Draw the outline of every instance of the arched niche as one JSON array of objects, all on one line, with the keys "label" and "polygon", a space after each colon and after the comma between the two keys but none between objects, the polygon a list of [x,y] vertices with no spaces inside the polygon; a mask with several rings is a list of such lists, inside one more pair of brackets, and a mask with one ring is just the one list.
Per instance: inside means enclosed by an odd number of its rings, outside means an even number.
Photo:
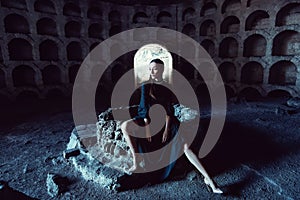
[{"label": "arched niche", "polygon": [[30,31],[29,25],[25,17],[22,16],[17,14],[8,14],[4,19],[4,21],[5,31],[9,33],[22,33],[26,34],[31,32]]},{"label": "arched niche", "polygon": [[200,27],[200,36],[214,36],[216,33],[216,25],[214,21],[212,20],[207,20],[203,22]]},{"label": "arched niche", "polygon": [[166,11],[164,11],[160,12],[157,16],[157,23],[168,23],[172,22],[172,15],[170,13]]},{"label": "arched niche", "polygon": [[240,10],[241,6],[241,1],[239,0],[225,0],[223,4],[222,3],[222,7],[221,11],[223,15],[226,12],[228,12]]},{"label": "arched niche", "polygon": [[102,13],[101,8],[93,6],[94,7],[90,7],[87,12],[87,17],[90,19],[101,19],[102,17]]},{"label": "arched niche", "polygon": [[232,58],[237,57],[238,53],[238,44],[237,40],[231,37],[230,37],[223,39],[220,44],[219,49],[219,56],[222,58]]},{"label": "arched niche", "polygon": [[263,82],[263,68],[260,63],[253,61],[251,61],[244,65],[241,72],[241,82],[247,84],[262,84]]},{"label": "arched niche", "polygon": [[23,10],[27,10],[27,5],[25,0],[1,0],[1,6],[9,8],[13,8]]},{"label": "arched niche", "polygon": [[82,49],[80,44],[81,43],[77,42],[74,41],[69,44],[68,43],[67,50],[67,59],[69,60],[82,61]]},{"label": "arched niche", "polygon": [[276,16],[276,26],[282,26],[296,24],[298,25],[300,20],[300,3],[291,3],[287,5],[280,9]]},{"label": "arched niche", "polygon": [[57,85],[61,84],[61,71],[58,66],[54,65],[50,65],[46,67],[42,70],[42,77],[44,85]]},{"label": "arched niche", "polygon": [[283,31],[274,37],[273,44],[272,55],[275,56],[296,55],[298,55],[300,52],[300,34],[296,31],[290,30],[287,30]]},{"label": "arched niche", "polygon": [[64,5],[63,10],[63,15],[67,16],[71,16],[80,17],[81,15],[81,11],[80,7],[73,3],[68,3]]},{"label": "arched niche", "polygon": [[201,42],[201,46],[210,54],[210,56],[214,57],[216,53],[215,45],[214,42],[208,39],[206,39]]},{"label": "arched niche", "polygon": [[29,66],[25,65],[21,65],[16,67],[15,67],[12,72],[13,83],[15,87],[26,86],[36,86],[35,77],[35,71]]},{"label": "arched niche", "polygon": [[121,26],[117,25],[112,26],[109,30],[109,36],[112,36],[121,32],[122,30]]},{"label": "arched niche", "polygon": [[225,62],[223,63],[219,66],[219,70],[223,80],[226,83],[232,83],[236,81],[236,67],[233,63],[229,62]]},{"label": "arched niche", "polygon": [[53,14],[56,14],[56,10],[54,5],[52,1],[50,0],[37,0],[34,4],[34,10],[38,12]]},{"label": "arched niche", "polygon": [[195,12],[195,9],[190,7],[191,8],[188,8],[183,11],[182,20],[183,21],[187,21],[191,20],[194,16]]},{"label": "arched niche", "polygon": [[57,36],[57,30],[55,21],[49,18],[44,18],[40,19],[37,23],[37,33],[41,35],[48,35]]},{"label": "arched niche", "polygon": [[73,21],[68,22],[65,26],[65,36],[68,37],[80,37],[81,35],[81,24],[79,22]]},{"label": "arched niche", "polygon": [[240,20],[235,16],[228,16],[230,17],[226,17],[221,24],[221,34],[231,33],[235,33],[239,32],[240,26]]},{"label": "arched niche", "polygon": [[205,16],[215,14],[217,10],[217,7],[215,3],[211,2],[207,3],[202,7],[200,14],[200,16]]},{"label": "arched niche", "polygon": [[258,57],[265,56],[266,50],[267,41],[266,40],[262,35],[258,34],[256,34],[249,36],[244,42],[244,50],[243,54],[245,57],[256,56]]},{"label": "arched niche", "polygon": [[69,82],[73,84],[75,81],[78,71],[80,67],[80,65],[73,65],[69,67],[68,72],[69,78]]},{"label": "arched niche", "polygon": [[91,38],[98,38],[98,39],[102,38],[102,26],[100,24],[96,23],[92,24],[91,24],[88,29],[88,36]]},{"label": "arched niche", "polygon": [[58,48],[56,42],[55,42],[51,40],[45,40],[39,45],[40,59],[41,60],[46,60],[51,61],[51,60],[55,61],[59,60],[58,52]]},{"label": "arched niche", "polygon": [[187,24],[183,27],[182,32],[183,33],[189,36],[190,36],[190,37],[195,39],[196,37],[196,29],[194,25],[190,23],[188,24]]},{"label": "arched niche", "polygon": [[267,28],[269,25],[269,15],[266,11],[260,10],[256,10],[258,11],[255,11],[248,16],[246,20],[245,29],[246,31],[253,30],[257,30]]},{"label": "arched niche", "polygon": [[142,12],[140,12],[136,13],[133,17],[133,22],[134,24],[143,23],[145,24],[148,23],[148,17],[146,13]]},{"label": "arched niche", "polygon": [[173,59],[169,51],[164,47],[158,44],[148,44],[144,46],[143,46],[138,50],[134,56],[134,66],[135,86],[136,86],[145,81],[149,80],[149,73],[148,66],[151,60],[158,58],[162,60],[164,63],[164,68],[163,79],[169,83],[172,84],[172,77],[173,63]]},{"label": "arched niche", "polygon": [[236,96],[234,89],[227,85],[224,85],[227,99],[229,99],[235,96]]},{"label": "arched niche", "polygon": [[8,44],[9,56],[10,60],[33,60],[32,50],[32,46],[27,40],[20,38],[13,38]]},{"label": "arched niche", "polygon": [[261,99],[262,97],[261,93],[256,89],[251,87],[246,87],[248,88],[245,88],[241,91],[239,92],[238,96],[244,98],[248,101],[253,101]]},{"label": "arched niche", "polygon": [[280,61],[271,66],[270,70],[269,79],[269,84],[280,85],[294,85],[296,84],[297,74],[297,70],[295,64],[290,61]]}]

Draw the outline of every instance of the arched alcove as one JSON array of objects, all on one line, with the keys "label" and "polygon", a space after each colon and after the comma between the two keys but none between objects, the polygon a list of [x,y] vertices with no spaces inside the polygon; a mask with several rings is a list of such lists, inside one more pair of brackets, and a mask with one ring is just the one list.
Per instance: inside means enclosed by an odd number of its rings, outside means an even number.
[{"label": "arched alcove", "polygon": [[30,30],[29,25],[27,21],[23,16],[16,14],[10,14],[4,18],[4,21],[5,31],[9,33],[26,33],[24,34],[30,33]]},{"label": "arched alcove", "polygon": [[164,47],[158,44],[148,44],[144,46],[143,46],[138,50],[134,56],[134,66],[135,86],[145,81],[149,80],[149,70],[148,66],[151,60],[158,58],[162,60],[164,63],[165,69],[164,67],[163,79],[169,83],[172,84],[172,80],[173,60],[171,55],[169,51]]},{"label": "arched alcove", "polygon": [[13,83],[15,87],[24,86],[36,86],[35,77],[35,71],[29,66],[25,65],[21,65],[14,68],[12,72]]},{"label": "arched alcove", "polygon": [[82,50],[81,46],[79,42],[71,42],[67,47],[67,58],[68,60],[72,60],[81,61],[82,59]]},{"label": "arched alcove", "polygon": [[215,14],[217,10],[217,7],[215,3],[211,2],[207,3],[202,7],[200,14],[200,16],[205,16]]},{"label": "arched alcove", "polygon": [[293,3],[289,4],[280,9],[276,16],[276,26],[280,26],[296,24],[298,25],[300,20],[300,3]]},{"label": "arched alcove", "polygon": [[0,69],[0,89],[3,88],[7,87],[6,86],[6,82],[5,75],[4,71]]},{"label": "arched alcove", "polygon": [[52,65],[50,65],[46,67],[42,70],[42,77],[44,85],[57,85],[61,84],[61,72],[58,66]]},{"label": "arched alcove", "polygon": [[225,90],[227,99],[229,99],[235,96],[236,96],[234,89],[227,85],[223,86],[225,87]]},{"label": "arched alcove", "polygon": [[81,15],[81,11],[80,7],[73,3],[68,3],[64,5],[63,10],[63,15],[67,16],[71,16],[80,17]]},{"label": "arched alcove", "polygon": [[193,19],[195,13],[195,9],[190,7],[191,8],[188,8],[183,11],[182,20],[183,21],[188,21]]},{"label": "arched alcove", "polygon": [[241,1],[239,0],[225,0],[222,6],[222,7],[221,11],[223,15],[226,12],[228,12],[240,10],[241,6]]},{"label": "arched alcove", "polygon": [[238,43],[235,38],[229,37],[224,39],[223,39],[221,43],[220,42],[219,51],[219,56],[222,58],[230,58],[237,57],[238,53]]},{"label": "arched alcove", "polygon": [[238,96],[244,98],[248,101],[253,101],[261,99],[262,96],[260,92],[256,89],[251,87],[246,87],[248,88],[245,88],[241,91],[239,92]]},{"label": "arched alcove", "polygon": [[196,29],[194,25],[192,24],[187,24],[183,27],[182,32],[183,33],[189,36],[190,36],[190,37],[195,39],[196,37]]},{"label": "arched alcove", "polygon": [[81,24],[79,22],[73,21],[68,22],[65,26],[65,36],[68,37],[80,37],[81,35]]},{"label": "arched alcove", "polygon": [[37,33],[41,35],[48,35],[57,36],[57,30],[55,21],[49,18],[44,18],[40,19],[37,23]]},{"label": "arched alcove", "polygon": [[164,11],[160,12],[157,16],[157,23],[168,23],[172,22],[172,15],[170,13],[166,11]]},{"label": "arched alcove", "polygon": [[121,21],[121,15],[119,11],[114,10],[110,12],[109,13],[108,18],[111,23],[118,23],[118,25]]},{"label": "arched alcove", "polygon": [[30,43],[27,40],[19,38],[14,38],[16,39],[12,39],[8,44],[9,56],[10,60],[33,60],[32,51],[32,47]]},{"label": "arched alcove", "polygon": [[51,40],[45,40],[39,45],[40,59],[41,60],[45,60],[52,61],[50,60],[57,61],[59,59],[58,52],[58,48],[56,42],[55,42]]},{"label": "arched alcove", "polygon": [[220,29],[221,34],[231,33],[235,33],[239,32],[240,28],[240,20],[235,16],[228,16],[230,17],[226,17],[221,24],[221,31]]},{"label": "arched alcove", "polygon": [[247,31],[252,30],[256,30],[265,28],[269,27],[269,15],[266,11],[260,10],[256,10],[258,11],[255,11],[248,16],[246,20],[245,29]]},{"label": "arched alcove", "polygon": [[0,48],[0,61],[3,61],[3,55],[1,45]]},{"label": "arched alcove", "polygon": [[148,17],[146,13],[142,12],[140,12],[136,13],[133,17],[133,23],[137,24],[138,23],[142,23],[147,24],[148,22]]},{"label": "arched alcove", "polygon": [[249,36],[244,42],[244,50],[243,55],[246,57],[255,56],[259,57],[261,56],[265,56],[266,50],[267,41],[266,40],[263,36],[258,34],[256,34]]},{"label": "arched alcove", "polygon": [[298,55],[300,52],[300,35],[297,31],[289,30],[285,30],[287,31],[283,31],[277,35],[276,36],[273,41],[273,44],[272,55],[277,56],[294,55]]},{"label": "arched alcove", "polygon": [[89,8],[87,12],[87,17],[91,19],[101,19],[102,17],[102,13],[101,8],[93,6]]},{"label": "arched alcove", "polygon": [[290,61],[280,61],[271,66],[269,76],[269,82],[270,84],[279,85],[294,85],[296,84],[297,74],[297,70],[295,64]]},{"label": "arched alcove", "polygon": [[50,0],[37,0],[34,4],[34,10],[38,12],[53,14],[56,14],[56,10],[54,5],[52,1]]},{"label": "arched alcove", "polygon": [[109,31],[109,36],[112,36],[121,32],[122,31],[121,26],[117,25],[113,26],[112,26]]},{"label": "arched alcove", "polygon": [[14,8],[22,10],[27,10],[27,5],[25,0],[1,0],[1,6],[9,8]]},{"label": "arched alcove", "polygon": [[214,57],[216,55],[216,51],[214,42],[210,40],[206,39],[201,42],[201,46],[209,53],[211,57]]},{"label": "arched alcove", "polygon": [[69,75],[69,82],[73,84],[75,81],[76,76],[80,67],[80,65],[74,65],[68,68],[70,69],[68,71]]},{"label": "arched alcove", "polygon": [[241,73],[241,82],[247,84],[262,84],[263,82],[263,68],[260,63],[253,61],[251,62],[249,62],[243,66]]},{"label": "arched alcove", "polygon": [[269,92],[267,96],[269,97],[278,98],[289,98],[293,96],[288,91],[280,89],[275,89],[277,90],[273,90]]},{"label": "arched alcove", "polygon": [[200,36],[214,36],[216,33],[216,25],[214,21],[212,20],[207,20],[203,22],[200,27]]},{"label": "arched alcove", "polygon": [[96,23],[92,24],[89,27],[88,32],[88,36],[91,38],[102,38],[102,26],[100,24]]},{"label": "arched alcove", "polygon": [[226,83],[232,83],[236,81],[236,67],[233,63],[229,62],[225,62],[223,63],[219,66],[219,70],[223,80]]}]

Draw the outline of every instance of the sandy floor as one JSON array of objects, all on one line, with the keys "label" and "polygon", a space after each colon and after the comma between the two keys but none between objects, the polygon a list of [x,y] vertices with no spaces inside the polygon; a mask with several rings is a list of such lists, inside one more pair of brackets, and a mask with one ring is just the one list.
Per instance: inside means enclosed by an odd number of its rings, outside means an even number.
[{"label": "sandy floor", "polygon": [[[73,128],[72,114],[68,112],[49,114],[44,114],[22,120],[12,126],[1,127],[0,144],[0,180],[7,182],[10,188],[0,190],[0,199],[7,199],[20,198],[52,199],[47,193],[46,180],[48,172],[59,174],[66,179],[66,189],[56,199],[195,199],[297,199],[300,192],[300,122],[300,114],[275,113],[276,107],[286,108],[281,104],[277,103],[253,103],[229,104],[224,130],[218,143],[212,152],[202,160],[207,170],[214,178],[226,195],[218,195],[208,192],[201,176],[184,158],[178,162],[169,179],[164,182],[116,193],[102,188],[91,181],[85,181],[79,173],[75,171],[72,165],[62,158],[62,153],[68,143],[70,134]],[[8,193],[11,198],[4,198]]]}]

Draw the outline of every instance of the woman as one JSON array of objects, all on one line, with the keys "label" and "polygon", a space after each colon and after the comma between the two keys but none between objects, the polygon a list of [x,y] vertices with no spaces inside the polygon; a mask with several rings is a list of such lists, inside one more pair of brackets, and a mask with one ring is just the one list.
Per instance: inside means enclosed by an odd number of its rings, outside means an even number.
[{"label": "woman", "polygon": [[[175,136],[178,129],[179,123],[177,119],[174,115],[173,105],[178,103],[177,99],[170,90],[162,85],[166,84],[163,80],[162,76],[164,69],[164,64],[162,60],[158,59],[155,59],[150,62],[149,66],[150,76],[149,81],[144,82],[141,87],[139,107],[137,116],[130,120],[124,122],[121,126],[122,131],[127,142],[129,146],[133,156],[133,166],[128,170],[133,172],[139,167],[138,164],[141,158],[138,157],[136,153],[138,153],[142,151],[132,135],[137,129],[134,123],[138,124],[140,126],[145,126],[147,142],[152,143],[152,137],[149,125],[150,124],[149,111],[150,107],[155,104],[160,104],[165,108],[166,112],[165,124],[164,129],[162,132],[161,143],[166,143],[172,139]],[[183,142],[181,146],[183,149],[184,153],[188,159],[199,171],[204,177],[204,182],[212,192],[217,193],[224,193],[216,185],[210,177],[206,171],[196,155],[192,152],[187,143]],[[163,178],[166,178],[169,174],[174,164],[175,163],[171,163],[167,168]]]}]

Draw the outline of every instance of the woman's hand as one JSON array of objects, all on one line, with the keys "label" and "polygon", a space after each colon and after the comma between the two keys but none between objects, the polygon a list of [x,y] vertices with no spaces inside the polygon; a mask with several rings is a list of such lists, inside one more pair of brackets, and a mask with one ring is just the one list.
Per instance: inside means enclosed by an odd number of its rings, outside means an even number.
[{"label": "woman's hand", "polygon": [[162,141],[162,143],[166,142],[169,136],[169,132],[166,128],[163,134]]},{"label": "woman's hand", "polygon": [[149,125],[149,122],[147,118],[144,118],[144,121],[146,125],[145,127],[146,129],[146,137],[149,143],[150,141],[151,143],[151,133]]}]

